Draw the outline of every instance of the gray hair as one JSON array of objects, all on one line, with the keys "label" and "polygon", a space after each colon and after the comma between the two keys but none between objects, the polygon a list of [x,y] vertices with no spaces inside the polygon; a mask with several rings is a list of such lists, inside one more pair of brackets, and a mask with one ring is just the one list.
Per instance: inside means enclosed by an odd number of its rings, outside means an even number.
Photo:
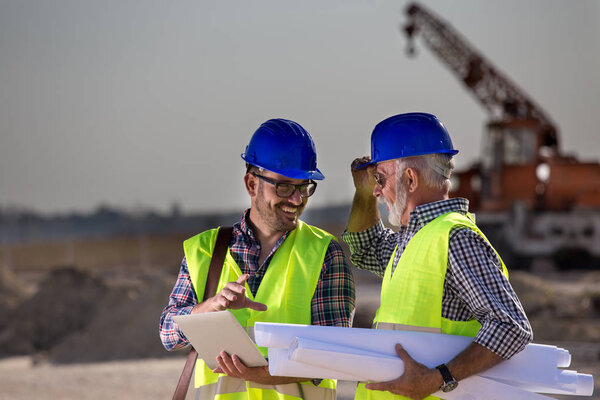
[{"label": "gray hair", "polygon": [[435,153],[419,156],[409,157],[397,159],[396,168],[396,174],[399,178],[406,168],[412,168],[420,172],[425,183],[429,187],[442,190],[448,192],[450,188],[450,177],[454,168],[454,162],[451,155],[443,153]]}]

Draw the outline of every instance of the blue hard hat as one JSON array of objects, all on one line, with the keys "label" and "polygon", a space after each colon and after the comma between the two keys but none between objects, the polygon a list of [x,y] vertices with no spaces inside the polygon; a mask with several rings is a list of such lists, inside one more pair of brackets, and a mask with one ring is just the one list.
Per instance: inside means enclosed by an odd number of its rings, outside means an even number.
[{"label": "blue hard hat", "polygon": [[293,179],[304,179],[321,180],[325,177],[317,168],[317,157],[314,143],[309,133],[297,123],[289,120],[281,119],[270,119],[262,124],[254,133],[245,151],[241,156],[247,163]]},{"label": "blue hard hat", "polygon": [[390,117],[378,123],[371,134],[371,162],[363,165],[362,167],[393,159],[437,153],[443,153],[454,155],[458,153],[454,148],[447,130],[437,117],[431,114],[423,113],[406,113]]}]

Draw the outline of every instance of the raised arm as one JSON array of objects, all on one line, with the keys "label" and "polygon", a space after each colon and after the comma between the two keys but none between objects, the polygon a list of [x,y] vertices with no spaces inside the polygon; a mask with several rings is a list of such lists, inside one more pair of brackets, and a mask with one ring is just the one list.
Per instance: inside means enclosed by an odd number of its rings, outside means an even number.
[{"label": "raised arm", "polygon": [[370,161],[370,157],[366,157],[358,158],[353,161],[351,165],[351,171],[355,188],[355,193],[347,229],[348,232],[358,232],[363,231],[375,225],[380,219],[380,214],[377,205],[377,200],[373,193],[373,188],[375,183],[372,174],[373,166],[366,168],[358,169],[356,168]]}]

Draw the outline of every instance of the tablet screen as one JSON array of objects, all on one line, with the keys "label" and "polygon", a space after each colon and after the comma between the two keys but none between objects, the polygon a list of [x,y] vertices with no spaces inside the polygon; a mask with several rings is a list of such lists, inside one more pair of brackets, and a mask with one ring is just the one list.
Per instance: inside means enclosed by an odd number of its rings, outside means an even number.
[{"label": "tablet screen", "polygon": [[230,355],[237,354],[247,367],[266,366],[267,362],[246,332],[231,312],[225,311],[213,312],[172,317],[181,330],[190,341],[200,356],[212,370],[218,366],[216,358],[223,349]]}]

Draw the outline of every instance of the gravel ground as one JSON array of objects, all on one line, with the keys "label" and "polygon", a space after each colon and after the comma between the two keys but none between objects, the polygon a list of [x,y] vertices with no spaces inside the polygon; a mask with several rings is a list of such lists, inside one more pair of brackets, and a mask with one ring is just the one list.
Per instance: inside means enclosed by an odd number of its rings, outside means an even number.
[{"label": "gravel ground", "polygon": [[144,360],[62,365],[58,366],[46,363],[34,365],[31,357],[16,357],[0,361],[0,396],[1,400],[49,399],[76,400],[123,399],[169,399],[172,395],[185,359],[148,359]]},{"label": "gravel ground", "polygon": [[[170,399],[185,360],[184,358],[156,359],[63,365],[58,366],[47,363],[34,364],[31,357],[16,357],[0,360],[0,400],[52,400],[56,399],[67,400],[101,400]],[[593,397],[567,396],[554,396],[555,398],[566,400],[600,400],[600,367],[597,362],[586,363],[585,358],[581,364],[571,366],[579,372],[591,373],[595,377],[596,389]],[[340,382],[338,392],[338,400],[349,400],[353,398],[354,384],[349,382]],[[575,344],[571,343],[569,349],[576,349],[573,355],[574,359],[577,352],[588,351],[597,352],[600,348],[600,344]],[[186,399],[193,399],[192,389]]]},{"label": "gravel ground", "polygon": [[[56,400],[101,400],[170,399],[172,395],[186,358],[156,359],[63,365],[54,365],[47,363],[34,364],[32,357],[15,357],[0,360],[0,400]],[[354,384],[347,382],[340,382],[338,400],[349,400],[353,398]],[[193,399],[193,390],[189,389],[187,399]]]}]

